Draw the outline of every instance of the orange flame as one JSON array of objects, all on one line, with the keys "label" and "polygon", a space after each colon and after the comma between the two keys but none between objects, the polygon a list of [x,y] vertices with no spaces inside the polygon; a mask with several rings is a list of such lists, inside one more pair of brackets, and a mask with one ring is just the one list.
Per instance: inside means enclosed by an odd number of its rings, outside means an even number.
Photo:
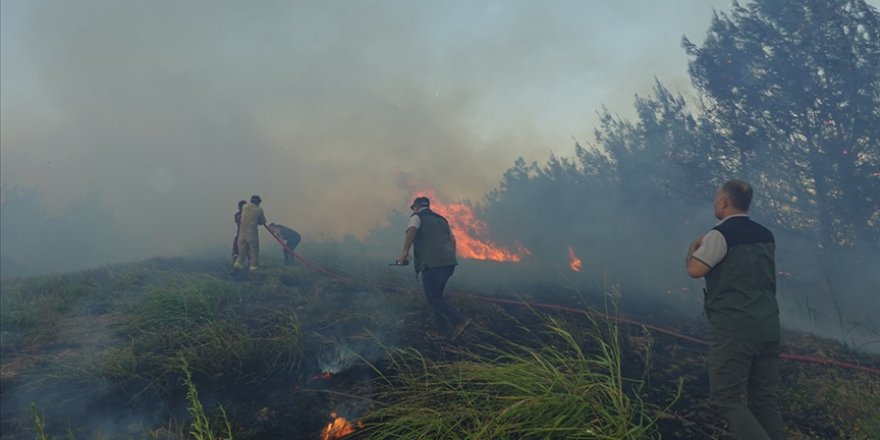
[{"label": "orange flame", "polygon": [[579,273],[582,267],[582,263],[581,259],[577,257],[573,249],[570,245],[568,248],[569,266],[572,270]]},{"label": "orange flame", "polygon": [[[329,416],[333,419],[322,432],[321,440],[335,440],[340,439],[355,432],[356,430],[354,426],[349,421],[342,417],[339,417],[335,412],[331,412]],[[361,428],[364,426],[360,422],[357,427]]]},{"label": "orange flame", "polygon": [[320,373],[312,376],[308,379],[309,381],[318,380],[329,380],[333,377],[333,373],[328,371],[325,371]]},{"label": "orange flame", "polygon": [[471,207],[463,204],[445,204],[437,200],[434,190],[415,191],[414,197],[423,195],[431,199],[431,209],[447,219],[455,237],[457,254],[463,258],[481,260],[489,260],[503,262],[519,262],[523,256],[531,255],[530,251],[517,243],[515,251],[506,249],[483,237],[488,236],[488,227],[485,222],[476,217]]}]

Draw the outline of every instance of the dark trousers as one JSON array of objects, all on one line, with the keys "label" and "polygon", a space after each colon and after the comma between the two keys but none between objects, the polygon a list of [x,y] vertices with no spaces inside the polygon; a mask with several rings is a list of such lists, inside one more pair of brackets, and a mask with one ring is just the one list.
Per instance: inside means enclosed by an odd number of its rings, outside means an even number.
[{"label": "dark trousers", "polygon": [[782,440],[785,435],[785,428],[778,402],[777,392],[780,382],[778,367],[780,342],[754,342],[718,336],[714,336],[709,356],[710,402],[716,410],[727,422],[730,430],[738,440]]},{"label": "dark trousers", "polygon": [[463,317],[447,303],[443,295],[444,290],[447,282],[454,272],[455,266],[451,265],[425,269],[421,274],[424,289],[427,301],[438,319],[441,323],[446,324],[456,325],[462,322]]},{"label": "dark trousers", "polygon": [[[287,237],[283,237],[286,241],[286,247],[295,252],[295,249],[302,239],[297,235],[289,238]],[[295,256],[290,252],[287,251],[284,246],[282,246],[283,258],[283,263],[285,266],[294,264],[295,260]]]}]

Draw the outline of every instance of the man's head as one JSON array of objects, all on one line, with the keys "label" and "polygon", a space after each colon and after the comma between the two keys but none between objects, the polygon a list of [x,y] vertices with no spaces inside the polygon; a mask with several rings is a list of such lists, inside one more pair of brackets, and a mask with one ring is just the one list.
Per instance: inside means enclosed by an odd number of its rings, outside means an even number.
[{"label": "man's head", "polygon": [[250,199],[251,204],[260,205],[262,200],[260,196],[258,195],[252,195],[253,196]]},{"label": "man's head", "polygon": [[752,187],[747,183],[741,180],[734,179],[728,181],[719,188],[715,195],[714,204],[715,217],[719,220],[735,214],[742,214],[747,213],[752,199],[753,193]]},{"label": "man's head", "polygon": [[242,210],[243,206],[248,202],[245,200],[240,200],[238,203],[238,210]]},{"label": "man's head", "polygon": [[430,207],[430,200],[426,197],[422,196],[414,199],[414,200],[410,207],[414,211],[418,211],[422,209],[422,208],[426,208]]}]

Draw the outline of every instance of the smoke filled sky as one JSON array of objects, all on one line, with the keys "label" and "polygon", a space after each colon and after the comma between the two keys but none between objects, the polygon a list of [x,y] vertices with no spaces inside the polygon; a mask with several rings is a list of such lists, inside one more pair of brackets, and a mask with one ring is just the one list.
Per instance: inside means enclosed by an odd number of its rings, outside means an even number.
[{"label": "smoke filled sky", "polygon": [[260,193],[269,220],[290,225],[308,234],[361,234],[386,221],[391,209],[405,210],[411,192],[407,182],[434,188],[445,200],[479,199],[498,182],[517,157],[542,161],[552,152],[570,156],[575,139],[589,142],[602,104],[620,115],[631,116],[634,94],[649,95],[655,77],[675,91],[690,95],[686,56],[680,45],[682,35],[701,43],[714,10],[728,11],[729,0],[623,1],[453,1],[447,2],[371,1],[259,2],[87,0],[83,1],[3,0],[0,14],[2,149],[1,169],[3,190],[36,188],[49,212],[58,216],[70,202],[95,194],[123,229],[140,238],[138,254],[177,254],[229,241],[235,230],[231,218],[238,200]]}]

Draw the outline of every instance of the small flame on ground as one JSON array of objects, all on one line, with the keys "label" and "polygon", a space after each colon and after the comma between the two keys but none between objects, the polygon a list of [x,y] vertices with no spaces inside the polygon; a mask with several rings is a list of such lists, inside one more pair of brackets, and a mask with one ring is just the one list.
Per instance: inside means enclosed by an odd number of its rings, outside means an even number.
[{"label": "small flame on ground", "polygon": [[569,266],[572,270],[579,273],[582,267],[582,263],[581,259],[577,257],[573,248],[569,245],[568,250],[569,262]]},{"label": "small flame on ground", "polygon": [[[333,440],[340,439],[355,432],[356,430],[354,426],[349,421],[342,417],[338,416],[335,412],[331,412],[329,416],[333,419],[322,432],[321,440]],[[362,423],[358,423],[358,429],[363,427]]]},{"label": "small flame on ground", "polygon": [[333,377],[333,373],[328,371],[325,371],[318,374],[314,375],[309,378],[309,381],[318,380],[329,380]]},{"label": "small flame on ground", "polygon": [[515,251],[501,247],[491,241],[484,238],[488,235],[488,227],[484,221],[476,217],[471,207],[464,204],[444,204],[438,200],[434,191],[429,189],[414,192],[414,197],[425,195],[431,200],[431,209],[447,219],[455,237],[458,255],[463,258],[481,260],[489,260],[503,262],[519,262],[523,256],[532,254],[529,250],[517,243]]}]

